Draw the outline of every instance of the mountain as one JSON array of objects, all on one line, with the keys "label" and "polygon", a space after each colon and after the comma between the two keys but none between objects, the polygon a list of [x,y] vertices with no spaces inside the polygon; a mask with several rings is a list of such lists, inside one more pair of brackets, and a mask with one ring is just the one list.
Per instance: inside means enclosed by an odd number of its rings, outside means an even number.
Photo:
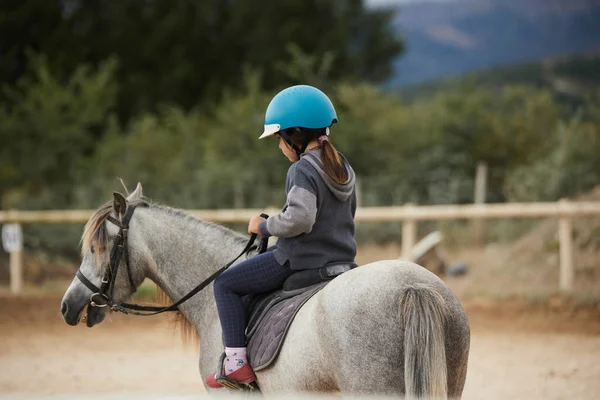
[{"label": "mountain", "polygon": [[600,87],[600,52],[596,53],[584,54],[561,57],[545,58],[539,61],[532,61],[505,66],[493,67],[489,69],[472,72],[460,76],[444,77],[414,84],[407,84],[398,89],[401,96],[406,100],[411,101],[417,98],[429,97],[441,91],[454,90],[465,85],[496,89],[508,85],[525,85],[550,89],[561,99],[574,103],[597,91]]},{"label": "mountain", "polygon": [[600,0],[468,0],[424,1],[399,2],[394,27],[405,40],[406,51],[395,63],[395,74],[388,84],[391,88],[498,66],[569,54],[583,53],[600,50]]}]

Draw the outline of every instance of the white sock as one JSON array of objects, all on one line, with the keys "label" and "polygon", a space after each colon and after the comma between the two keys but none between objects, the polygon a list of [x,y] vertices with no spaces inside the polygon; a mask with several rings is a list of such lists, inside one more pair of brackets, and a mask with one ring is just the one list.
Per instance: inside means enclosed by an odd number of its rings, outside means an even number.
[{"label": "white sock", "polygon": [[227,375],[239,369],[244,366],[247,362],[246,347],[238,348],[233,348],[225,347],[226,358],[224,364],[225,370],[225,374]]}]

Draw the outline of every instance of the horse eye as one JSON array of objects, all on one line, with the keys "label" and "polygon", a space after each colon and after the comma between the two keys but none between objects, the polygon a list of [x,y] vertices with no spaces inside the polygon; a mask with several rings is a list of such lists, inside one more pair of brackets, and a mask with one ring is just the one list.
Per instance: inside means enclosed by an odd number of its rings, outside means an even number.
[{"label": "horse eye", "polygon": [[90,250],[92,254],[96,251],[95,250],[94,245],[91,245]]}]

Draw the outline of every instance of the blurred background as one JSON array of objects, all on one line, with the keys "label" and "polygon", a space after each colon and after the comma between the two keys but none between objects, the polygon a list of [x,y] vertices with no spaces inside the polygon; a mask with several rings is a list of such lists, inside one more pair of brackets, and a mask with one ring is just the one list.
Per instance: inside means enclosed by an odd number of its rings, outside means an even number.
[{"label": "blurred background", "polygon": [[[294,84],[311,84],[327,92],[336,107],[340,122],[332,128],[332,142],[351,162],[359,179],[361,207],[495,203],[577,201],[600,202],[600,1],[592,0],[259,0],[2,0],[0,6],[0,210],[93,210],[123,189],[118,177],[132,190],[140,180],[151,200],[182,209],[280,208],[285,199],[283,189],[288,162],[272,141],[258,141],[269,101],[279,90]],[[443,239],[438,252],[446,267],[432,270],[444,278],[468,310],[474,333],[465,398],[595,398],[600,389],[600,215],[571,218],[574,276],[570,292],[559,292],[559,243],[557,218],[507,218],[481,222],[455,220],[418,222],[417,238],[439,231]],[[116,393],[195,393],[202,390],[194,352],[181,347],[164,319],[143,322],[120,318],[89,331],[67,327],[59,316],[59,300],[78,266],[82,223],[23,224],[23,292],[10,294],[9,254],[0,252],[0,395],[12,396],[95,393],[104,380],[89,375],[84,366],[92,360],[104,360]],[[358,222],[359,263],[401,257],[402,224],[398,222]],[[167,377],[149,382],[152,364]],[[486,186],[476,197],[477,169]],[[144,287],[138,297],[151,296],[153,287]],[[123,334],[139,338],[133,346]],[[110,349],[98,348],[101,342],[114,344]],[[244,232],[246,223],[229,226]]]}]

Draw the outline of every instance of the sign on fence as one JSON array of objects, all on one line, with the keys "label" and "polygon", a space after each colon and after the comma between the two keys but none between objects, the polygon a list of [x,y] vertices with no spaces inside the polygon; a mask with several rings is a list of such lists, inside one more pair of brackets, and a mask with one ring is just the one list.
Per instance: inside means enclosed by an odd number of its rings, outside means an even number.
[{"label": "sign on fence", "polygon": [[20,224],[5,224],[2,228],[2,244],[5,251],[10,253],[14,252],[21,251],[23,246],[23,239],[22,230]]}]

